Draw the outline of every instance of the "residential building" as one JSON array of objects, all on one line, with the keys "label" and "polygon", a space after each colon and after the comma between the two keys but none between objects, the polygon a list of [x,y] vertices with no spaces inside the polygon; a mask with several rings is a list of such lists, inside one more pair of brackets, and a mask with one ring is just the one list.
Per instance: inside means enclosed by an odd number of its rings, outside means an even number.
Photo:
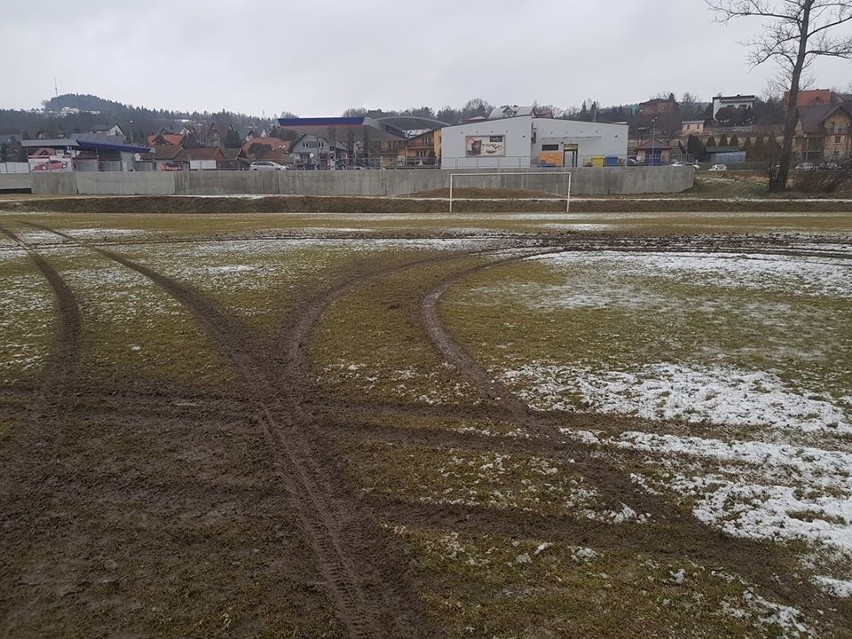
[{"label": "residential building", "polygon": [[185,165],[191,170],[214,170],[218,168],[218,164],[226,159],[221,148],[217,147],[203,147],[201,148],[182,149],[175,159]]},{"label": "residential building", "polygon": [[671,160],[672,147],[662,141],[654,139],[655,140],[649,140],[636,148],[636,161],[642,164],[657,166],[669,164]]},{"label": "residential building", "polygon": [[[797,96],[796,107],[799,109],[817,106],[826,106],[834,102],[831,89],[813,89],[811,90],[800,90]],[[785,91],[783,100],[783,104],[786,110],[787,101],[789,92]]]},{"label": "residential building", "polygon": [[672,99],[664,99],[656,98],[639,104],[639,115],[643,117],[650,118],[666,115],[676,114],[679,110],[679,106],[676,100]]},{"label": "residential building", "polygon": [[[405,139],[397,138],[370,141],[367,149],[370,160],[364,161],[374,165],[378,158],[378,165],[387,168],[402,166],[435,166],[440,156],[440,129],[450,125],[434,118],[416,116],[400,115],[377,118],[376,122],[379,126],[388,125],[395,131],[399,132]],[[358,157],[363,157],[364,144],[362,140],[357,140],[354,146],[358,153]]]},{"label": "residential building", "polygon": [[327,139],[319,136],[306,134],[301,137],[292,144],[290,154],[293,161],[298,165],[315,166],[321,168],[330,168],[339,162],[347,162],[349,155],[346,145],[341,142],[332,145]]},{"label": "residential building", "polygon": [[163,145],[182,146],[185,140],[186,135],[178,133],[177,134],[162,130],[158,133],[147,136],[147,142],[149,146],[159,146]]},{"label": "residential building", "polygon": [[852,114],[841,103],[800,108],[793,143],[793,149],[804,161],[817,162],[852,158]]},{"label": "residential building", "polygon": [[90,132],[96,134],[115,136],[126,137],[124,132],[118,124],[112,125],[99,124],[93,126]]},{"label": "residential building", "polygon": [[222,151],[224,158],[223,160],[219,162],[218,168],[226,170],[238,170],[246,168],[250,163],[246,156],[246,155],[242,148],[224,147]]},{"label": "residential building", "polygon": [[441,129],[436,129],[419,132],[409,138],[404,147],[405,161],[405,166],[434,166],[440,161],[441,149]]},{"label": "residential building", "polygon": [[686,137],[690,135],[696,135],[701,136],[704,132],[705,124],[705,120],[701,119],[702,120],[686,120],[682,121],[681,130],[681,136]]},{"label": "residential building", "polygon": [[151,152],[143,154],[141,159],[146,162],[150,162],[153,166],[153,170],[157,171],[170,170],[180,170],[181,167],[177,157],[183,150],[182,146],[170,144],[153,145]]},{"label": "residential building", "polygon": [[292,160],[291,154],[293,141],[283,140],[273,137],[253,137],[244,143],[241,148],[244,157],[250,160],[271,160],[283,164],[290,164]]},{"label": "residential building", "polygon": [[738,109],[753,109],[756,96],[752,95],[738,95],[734,96],[717,96],[712,99],[712,116],[715,121],[719,110],[724,108],[731,107]]}]

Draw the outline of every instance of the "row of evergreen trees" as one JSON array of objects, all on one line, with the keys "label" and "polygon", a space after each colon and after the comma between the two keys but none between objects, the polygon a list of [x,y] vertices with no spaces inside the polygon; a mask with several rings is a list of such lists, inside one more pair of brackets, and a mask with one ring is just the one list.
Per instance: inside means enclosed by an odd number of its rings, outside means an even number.
[{"label": "row of evergreen trees", "polygon": [[713,147],[737,147],[745,151],[747,160],[762,161],[768,161],[777,158],[780,153],[780,146],[775,137],[771,135],[750,137],[748,135],[741,144],[736,134],[729,138],[723,133],[718,140],[712,135],[704,143],[698,136],[690,135],[687,141],[687,153],[699,159],[707,159],[708,155],[707,149]]}]

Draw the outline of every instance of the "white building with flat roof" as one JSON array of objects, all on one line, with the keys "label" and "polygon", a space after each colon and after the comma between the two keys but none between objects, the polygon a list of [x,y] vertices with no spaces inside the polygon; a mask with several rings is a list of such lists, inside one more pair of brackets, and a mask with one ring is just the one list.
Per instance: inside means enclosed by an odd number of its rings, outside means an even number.
[{"label": "white building with flat roof", "polygon": [[531,115],[473,121],[442,129],[441,168],[448,169],[559,167],[575,167],[591,163],[602,166],[604,159],[627,156],[628,140],[628,125],[599,123],[535,117]]}]

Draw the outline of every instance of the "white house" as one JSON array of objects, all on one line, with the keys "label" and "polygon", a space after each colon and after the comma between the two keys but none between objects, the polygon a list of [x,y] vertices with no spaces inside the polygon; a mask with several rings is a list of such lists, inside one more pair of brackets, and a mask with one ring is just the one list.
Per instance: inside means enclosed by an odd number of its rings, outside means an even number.
[{"label": "white house", "polygon": [[713,98],[712,105],[712,113],[713,119],[715,119],[719,110],[726,107],[742,108],[744,109],[751,108],[753,109],[756,96],[752,95],[737,95],[735,96],[717,96]]},{"label": "white house", "polygon": [[441,168],[447,169],[464,168],[527,168],[539,166],[546,167],[573,167],[591,163],[602,166],[605,157],[623,157],[627,155],[628,141],[628,124],[610,124],[535,117],[531,115],[518,116],[474,121],[442,129]]}]

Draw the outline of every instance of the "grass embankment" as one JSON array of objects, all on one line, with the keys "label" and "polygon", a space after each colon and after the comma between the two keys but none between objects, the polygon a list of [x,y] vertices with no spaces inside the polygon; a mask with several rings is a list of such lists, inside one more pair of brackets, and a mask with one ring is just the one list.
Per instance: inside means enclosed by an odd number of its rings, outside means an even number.
[{"label": "grass embankment", "polygon": [[[445,200],[426,198],[422,199],[374,197],[258,196],[249,198],[172,196],[128,197],[105,196],[101,197],[82,197],[32,198],[0,201],[0,211],[23,212],[126,213],[181,213],[204,214],[227,213],[361,213],[365,214],[398,213],[446,213],[449,205]],[[852,212],[852,200],[838,201],[832,200],[818,201],[781,197],[766,199],[736,199],[736,195],[702,194],[691,196],[687,193],[661,196],[622,196],[587,198],[572,198],[571,213],[617,212]],[[454,203],[454,212],[548,212],[565,213],[565,199],[511,199],[517,197],[513,192],[507,199],[461,199]],[[496,191],[492,198],[505,198],[501,191]]]}]

